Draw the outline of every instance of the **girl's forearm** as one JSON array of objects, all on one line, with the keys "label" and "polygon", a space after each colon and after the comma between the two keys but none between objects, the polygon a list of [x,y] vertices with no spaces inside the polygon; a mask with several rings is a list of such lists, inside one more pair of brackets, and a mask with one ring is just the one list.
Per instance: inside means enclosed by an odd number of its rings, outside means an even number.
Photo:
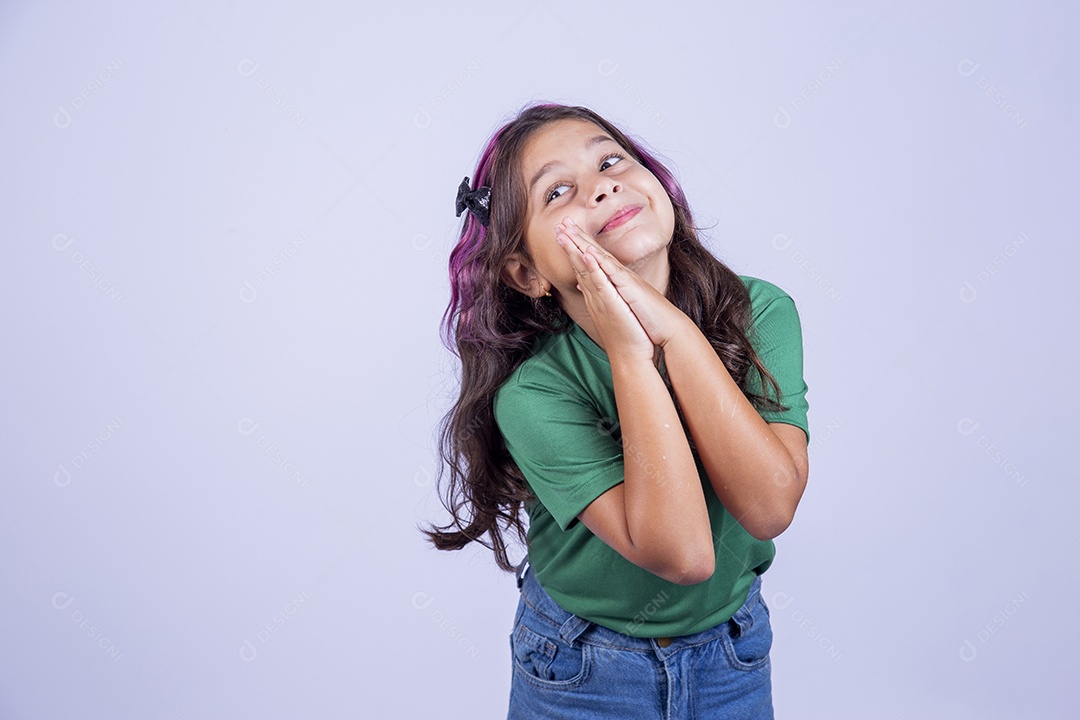
[{"label": "girl's forearm", "polygon": [[788,450],[744,395],[709,342],[688,317],[685,327],[664,346],[664,360],[667,372],[710,482],[722,504],[750,534],[759,539],[772,539],[784,531],[791,522],[802,491],[796,467]]},{"label": "girl's forearm", "polygon": [[638,358],[616,358],[612,359],[612,372],[624,453],[624,510],[630,541],[640,553],[641,565],[661,576],[704,579],[711,575],[715,564],[715,548],[700,476],[672,399],[661,377],[652,362]]}]

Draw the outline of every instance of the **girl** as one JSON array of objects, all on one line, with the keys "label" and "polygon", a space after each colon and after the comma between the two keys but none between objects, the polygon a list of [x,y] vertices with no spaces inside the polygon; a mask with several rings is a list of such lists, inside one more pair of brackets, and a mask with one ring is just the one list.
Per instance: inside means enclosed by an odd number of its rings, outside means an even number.
[{"label": "girl", "polygon": [[[439,549],[459,549],[474,540],[493,550],[499,567],[511,571],[504,534],[512,529],[528,549],[516,572],[521,595],[509,640],[513,664],[509,718],[771,718],[770,620],[760,581],[776,554],[773,540],[790,525],[807,480],[809,436],[799,317],[793,299],[773,283],[732,272],[700,243],[684,194],[671,173],[646,149],[590,109],[550,104],[528,106],[494,135],[475,170],[476,190],[463,180],[456,211],[469,211],[450,261],[452,292],[444,323],[445,338],[463,363],[460,396],[441,427],[440,453],[451,474],[445,501],[453,522],[424,531]],[[524,507],[529,519],[527,532],[519,513]]]}]

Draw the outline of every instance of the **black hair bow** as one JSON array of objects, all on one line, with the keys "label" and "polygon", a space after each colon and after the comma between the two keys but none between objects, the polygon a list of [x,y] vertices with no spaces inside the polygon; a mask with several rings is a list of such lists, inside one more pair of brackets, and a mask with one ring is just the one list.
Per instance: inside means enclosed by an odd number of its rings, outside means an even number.
[{"label": "black hair bow", "polygon": [[469,210],[483,226],[487,227],[490,217],[490,187],[482,186],[471,192],[469,178],[465,177],[459,186],[456,199],[456,216],[460,216],[465,209]]}]

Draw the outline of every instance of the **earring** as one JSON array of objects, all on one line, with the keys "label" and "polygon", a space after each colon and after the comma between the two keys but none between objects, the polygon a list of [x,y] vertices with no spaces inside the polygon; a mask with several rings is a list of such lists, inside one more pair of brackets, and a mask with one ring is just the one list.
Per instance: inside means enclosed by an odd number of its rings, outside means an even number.
[{"label": "earring", "polygon": [[545,292],[544,297],[552,297],[552,295],[550,291],[550,286]]}]

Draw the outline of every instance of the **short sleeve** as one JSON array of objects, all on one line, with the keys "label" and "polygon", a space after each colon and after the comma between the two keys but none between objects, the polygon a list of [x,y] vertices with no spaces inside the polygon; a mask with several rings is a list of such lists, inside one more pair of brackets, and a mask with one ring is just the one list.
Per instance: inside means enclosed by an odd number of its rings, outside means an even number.
[{"label": "short sleeve", "polygon": [[535,494],[563,531],[577,519],[578,514],[600,495],[624,480],[624,462],[621,444],[612,431],[618,419],[604,418],[591,403],[569,390],[513,380],[497,391],[494,401],[494,415],[508,451],[522,472]]},{"label": "short sleeve", "polygon": [[[758,410],[760,414],[767,423],[787,423],[802,428],[809,444],[808,407],[806,396],[808,388],[803,376],[803,348],[800,318],[794,301],[788,294],[782,292],[770,300],[762,310],[756,310],[750,339],[761,360],[780,386],[780,402],[790,409],[783,411]],[[752,365],[750,370],[751,390],[762,393],[761,376]],[[772,387],[768,385],[768,397],[772,398]]]}]

